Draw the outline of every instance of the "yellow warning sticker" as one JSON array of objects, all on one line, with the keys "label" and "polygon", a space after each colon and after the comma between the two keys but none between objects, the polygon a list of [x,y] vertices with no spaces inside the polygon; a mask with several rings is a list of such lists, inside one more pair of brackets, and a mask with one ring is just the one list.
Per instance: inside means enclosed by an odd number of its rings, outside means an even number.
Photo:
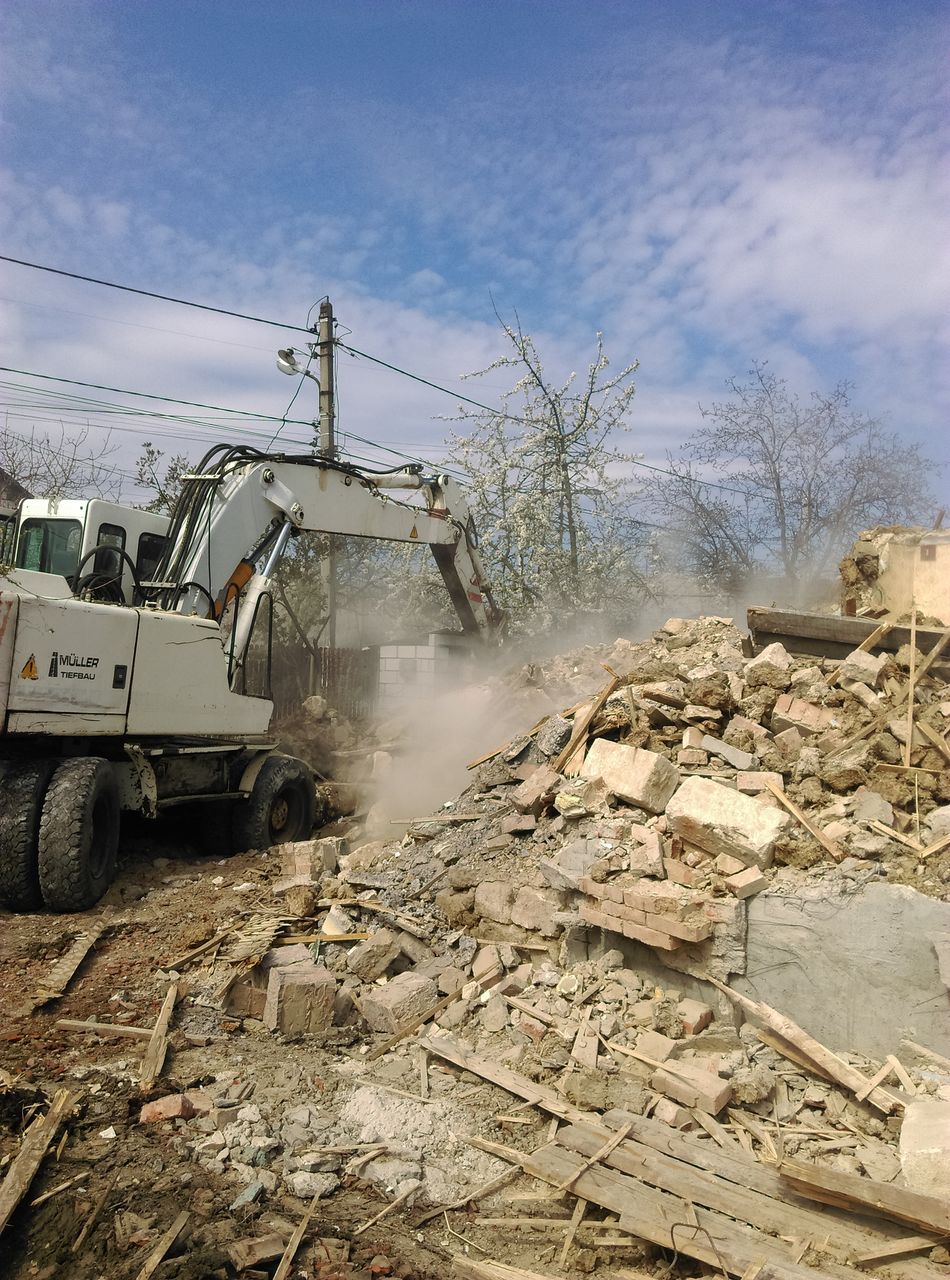
[{"label": "yellow warning sticker", "polygon": [[38,671],[35,654],[31,654],[28,660],[20,672],[20,677],[24,679],[34,680],[38,680]]},{"label": "yellow warning sticker", "polygon": [[417,529],[415,523],[411,530],[409,535],[410,539],[418,539],[418,534]]}]

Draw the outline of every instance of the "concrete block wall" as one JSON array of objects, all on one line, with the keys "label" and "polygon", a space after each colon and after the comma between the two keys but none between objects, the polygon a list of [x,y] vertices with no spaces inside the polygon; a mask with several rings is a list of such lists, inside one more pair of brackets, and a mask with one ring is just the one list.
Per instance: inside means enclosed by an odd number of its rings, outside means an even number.
[{"label": "concrete block wall", "polygon": [[378,692],[380,709],[393,708],[446,687],[458,676],[463,659],[467,652],[467,642],[464,636],[449,633],[433,632],[424,643],[409,643],[382,645],[379,651],[379,681]]}]

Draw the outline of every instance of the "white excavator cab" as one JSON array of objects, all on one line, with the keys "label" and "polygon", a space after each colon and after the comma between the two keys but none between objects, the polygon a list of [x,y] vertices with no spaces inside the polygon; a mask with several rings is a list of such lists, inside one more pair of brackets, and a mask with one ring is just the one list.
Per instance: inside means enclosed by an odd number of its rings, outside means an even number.
[{"label": "white excavator cab", "polygon": [[140,584],[150,580],[167,547],[168,518],[163,515],[121,506],[102,499],[25,499],[21,505],[14,559],[15,568],[65,577],[76,592],[82,583],[100,598],[128,604],[142,602],[136,598]]}]

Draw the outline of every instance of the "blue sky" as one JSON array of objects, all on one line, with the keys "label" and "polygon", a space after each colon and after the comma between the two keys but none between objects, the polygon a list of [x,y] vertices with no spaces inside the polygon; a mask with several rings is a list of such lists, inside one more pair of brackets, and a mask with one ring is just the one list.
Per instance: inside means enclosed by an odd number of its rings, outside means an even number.
[{"label": "blue sky", "polygon": [[[329,293],[354,345],[461,391],[460,374],[486,365],[502,350],[492,309],[519,316],[558,375],[585,364],[599,329],[616,366],[640,359],[631,446],[657,462],[699,424],[698,404],[722,397],[725,381],[762,358],[803,393],[853,379],[856,403],[945,461],[950,458],[950,418],[947,52],[950,17],[941,3],[818,2],[547,0],[330,0],[274,4],[207,0],[6,0],[0,20],[0,241],[6,254],[300,324],[313,301]],[[0,364],[280,415],[294,387],[274,370],[273,351],[294,336],[0,264]],[[369,365],[344,358],[340,369],[341,429],[436,457],[453,401]],[[116,465],[128,472],[141,436],[180,449],[188,428],[118,419]],[[506,384],[498,373],[473,385],[477,398],[495,401]],[[78,417],[53,397],[42,414]],[[30,409],[19,406],[9,428],[25,430]],[[208,434],[191,428],[196,453]]]}]

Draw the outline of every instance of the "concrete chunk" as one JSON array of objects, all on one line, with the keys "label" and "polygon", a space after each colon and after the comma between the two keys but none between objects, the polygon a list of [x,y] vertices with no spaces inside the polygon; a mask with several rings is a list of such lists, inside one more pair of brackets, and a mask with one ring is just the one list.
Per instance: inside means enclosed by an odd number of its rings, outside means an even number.
[{"label": "concrete chunk", "polygon": [[653,813],[659,813],[663,811],[680,782],[680,772],[664,757],[652,752],[597,738],[589,749],[581,770],[582,775],[588,778],[601,777],[609,789],[620,798]]},{"label": "concrete chunk", "polygon": [[564,895],[553,889],[524,886],[519,891],[511,910],[511,919],[512,923],[526,929],[538,932],[545,936],[553,936],[559,931],[554,919],[555,914],[564,906]]},{"label": "concrete chunk", "polygon": [[263,1018],[266,1027],[286,1035],[328,1031],[333,1025],[336,982],[329,970],[311,963],[271,969],[269,976]]},{"label": "concrete chunk", "polygon": [[395,1033],[411,1021],[421,1016],[434,1006],[438,999],[436,984],[430,979],[411,972],[407,972],[399,975],[383,986],[373,988],[361,998],[361,1009],[365,1019],[373,1031]]},{"label": "concrete chunk", "polygon": [[744,668],[743,675],[748,688],[768,687],[785,690],[791,682],[791,672],[794,664],[793,659],[780,643],[776,642],[769,645],[756,657],[747,662]]},{"label": "concrete chunk", "polygon": [[918,1098],[906,1104],[900,1136],[900,1162],[905,1181],[912,1190],[938,1196],[945,1202],[950,1194],[950,1102],[938,1099]]},{"label": "concrete chunk", "polygon": [[563,780],[560,774],[550,766],[544,765],[534,769],[530,776],[514,791],[513,800],[516,809],[522,813],[530,813],[537,817],[552,799],[555,792]]},{"label": "concrete chunk", "polygon": [[853,651],[843,659],[838,669],[838,679],[866,684],[873,689],[880,678],[882,671],[888,660],[888,655],[884,653],[874,656],[867,652],[859,649]]},{"label": "concrete chunk", "polygon": [[385,972],[401,952],[401,941],[393,931],[383,928],[373,933],[371,937],[360,942],[347,953],[347,969],[365,981],[373,981]]},{"label": "concrete chunk", "polygon": [[474,898],[474,911],[476,916],[504,924],[511,923],[511,911],[515,895],[515,888],[507,881],[484,881],[476,887]]},{"label": "concrete chunk", "polygon": [[790,815],[776,808],[763,805],[743,794],[712,780],[692,776],[685,781],[667,805],[666,816],[672,832],[714,856],[724,853],[736,857],[745,864],[766,867],[771,864],[777,842],[793,823]]}]

